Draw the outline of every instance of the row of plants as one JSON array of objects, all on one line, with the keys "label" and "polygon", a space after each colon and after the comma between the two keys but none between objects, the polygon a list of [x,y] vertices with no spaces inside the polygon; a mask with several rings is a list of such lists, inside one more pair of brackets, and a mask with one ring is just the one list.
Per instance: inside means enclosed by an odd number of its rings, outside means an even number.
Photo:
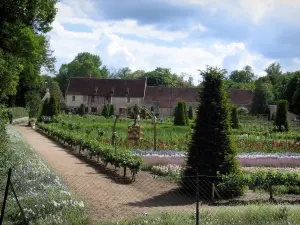
[{"label": "row of plants", "polygon": [[225,190],[229,187],[236,187],[239,189],[247,187],[251,190],[255,191],[257,189],[261,189],[268,192],[271,200],[273,200],[274,196],[274,187],[279,186],[291,187],[293,186],[295,187],[300,186],[300,172],[294,172],[275,170],[258,170],[256,171],[248,171],[250,172],[243,171],[243,173],[239,173],[231,175],[225,176],[227,175],[222,175],[220,184],[218,185],[218,189]]},{"label": "row of plants", "polygon": [[135,176],[137,172],[141,169],[142,165],[142,158],[139,156],[134,154],[130,151],[126,150],[117,150],[110,144],[102,143],[97,140],[89,138],[86,134],[78,132],[76,133],[59,127],[58,128],[54,122],[53,124],[37,123],[38,127],[45,133],[50,136],[54,138],[59,142],[67,145],[74,150],[79,149],[79,152],[86,150],[91,158],[96,157],[98,161],[100,160],[106,165],[110,164],[118,168],[122,167],[124,171],[124,176],[126,176],[126,168],[130,169],[132,176],[133,181],[135,180]]}]

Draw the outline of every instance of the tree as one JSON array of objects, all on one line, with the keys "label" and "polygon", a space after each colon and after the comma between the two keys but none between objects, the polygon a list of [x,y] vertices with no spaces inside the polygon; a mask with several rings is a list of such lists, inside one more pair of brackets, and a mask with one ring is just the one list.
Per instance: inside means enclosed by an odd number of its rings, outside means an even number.
[{"label": "tree", "polygon": [[255,79],[255,75],[254,74],[251,66],[246,66],[242,69],[244,70],[238,71],[239,70],[232,71],[229,77],[229,79],[233,81],[233,82],[240,83],[248,83],[254,80]]},{"label": "tree", "polygon": [[238,109],[237,107],[237,114],[241,116],[247,116],[249,114],[249,110],[247,108],[243,107],[239,107]]},{"label": "tree", "polygon": [[[2,52],[0,58],[1,70],[4,75],[10,73],[10,79],[4,79],[7,83],[6,87],[10,89],[9,98],[9,105],[25,106],[25,96],[27,92],[38,91],[40,86],[40,72],[42,67],[46,70],[53,71],[55,58],[53,57],[49,47],[49,42],[45,34],[51,30],[51,24],[54,20],[56,14],[56,10],[55,6],[58,0],[3,0],[0,4],[0,52]],[[9,64],[4,63],[2,59],[9,63]]]},{"label": "tree", "polygon": [[106,78],[108,75],[108,71],[106,67],[104,67],[100,68],[102,64],[102,62],[99,56],[86,52],[82,52],[77,55],[70,63],[66,64],[62,64],[59,70],[59,72],[56,76],[56,81],[58,82],[62,92],[65,93],[66,90],[70,79],[73,77],[89,77],[89,76],[98,78],[102,77],[101,71],[104,71],[106,73],[105,76]]},{"label": "tree", "polygon": [[109,116],[109,110],[106,104],[105,104],[102,111],[102,116],[104,116],[106,118],[110,117]]},{"label": "tree", "polygon": [[133,107],[133,113],[135,119],[139,113],[139,108],[137,104],[136,103]]},{"label": "tree", "polygon": [[115,109],[113,104],[112,104],[108,107],[110,108],[109,112],[109,116],[114,116],[115,114]]},{"label": "tree", "polygon": [[288,101],[286,100],[281,100],[277,102],[277,110],[275,118],[275,126],[277,127],[277,131],[281,132],[284,131],[289,131],[289,124],[287,116],[288,110]]},{"label": "tree", "polygon": [[187,117],[186,106],[185,102],[182,102],[181,101],[177,102],[177,106],[176,104],[174,115],[175,113],[174,124],[174,125],[179,126],[183,126],[188,125],[188,121]]},{"label": "tree", "polygon": [[268,68],[265,69],[265,71],[267,74],[267,79],[268,77],[271,82],[273,86],[274,85],[278,82],[278,80],[279,78],[282,73],[280,64],[278,63],[273,63],[269,65]]},{"label": "tree", "polygon": [[183,102],[183,109],[185,121],[185,125],[189,125],[189,121],[187,107],[186,102]]},{"label": "tree", "polygon": [[40,94],[36,92],[29,92],[28,94],[27,92],[25,99],[26,97],[26,105],[28,109],[29,107],[29,118],[38,118],[40,116],[42,109],[42,100]]},{"label": "tree", "polygon": [[171,86],[172,82],[172,75],[170,71],[170,69],[158,67],[155,70],[148,72],[145,73],[143,77],[147,77],[147,86]]},{"label": "tree", "polygon": [[[219,174],[233,174],[238,171],[238,167],[235,148],[230,138],[229,105],[223,85],[224,71],[218,68],[208,67],[205,71],[201,71],[201,75],[203,78],[203,88],[200,90],[199,95],[200,103],[198,109],[195,127],[188,153],[187,163],[182,180],[181,184],[185,187],[192,185],[190,176],[196,176],[197,172],[199,175],[214,176],[210,179],[217,185],[218,181],[215,177]],[[205,191],[203,188],[203,194]]]},{"label": "tree", "polygon": [[189,106],[188,117],[191,121],[192,120],[194,116],[193,114],[193,110],[192,106]]},{"label": "tree", "polygon": [[294,95],[298,87],[298,81],[300,78],[300,71],[295,71],[297,72],[292,73],[291,78],[288,82],[285,94],[285,96],[289,103],[289,108],[291,111],[296,113],[296,109],[294,109],[295,104],[293,102]]},{"label": "tree", "polygon": [[274,95],[272,91],[272,85],[269,83],[260,82],[256,82],[256,87],[254,91],[254,94],[253,99],[251,112],[255,115],[260,114],[265,114],[268,107],[268,104],[272,103],[274,98]]},{"label": "tree", "polygon": [[296,84],[297,84],[297,88],[293,95],[292,101],[293,107],[292,105],[293,112],[299,115],[300,113],[300,78],[298,78],[298,80]]},{"label": "tree", "polygon": [[238,116],[237,107],[234,105],[232,105],[231,110],[231,120],[232,128],[234,129],[238,129],[239,127],[239,123]]},{"label": "tree", "polygon": [[79,108],[78,113],[81,117],[82,116],[86,114],[85,109],[86,105],[85,107],[85,104],[81,104]]},{"label": "tree", "polygon": [[53,96],[50,97],[48,112],[49,112],[49,116],[51,117],[56,116],[59,114],[59,103],[58,103],[56,98]]},{"label": "tree", "polygon": [[49,99],[46,99],[43,104],[42,111],[42,115],[45,116],[50,116],[49,107]]},{"label": "tree", "polygon": [[143,119],[147,119],[147,113],[146,108],[144,105],[141,109],[141,118]]}]

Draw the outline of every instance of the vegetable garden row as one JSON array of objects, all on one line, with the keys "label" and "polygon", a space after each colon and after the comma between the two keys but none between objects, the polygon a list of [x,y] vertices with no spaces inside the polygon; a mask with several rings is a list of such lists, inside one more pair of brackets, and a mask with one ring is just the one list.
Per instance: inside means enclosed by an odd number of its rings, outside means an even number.
[{"label": "vegetable garden row", "polygon": [[136,173],[141,169],[142,163],[142,158],[139,156],[134,154],[130,151],[126,150],[117,150],[112,146],[108,144],[104,144],[94,139],[91,139],[82,135],[79,133],[75,133],[65,129],[57,127],[53,124],[37,123],[38,126],[44,133],[60,142],[60,143],[68,145],[71,149],[76,150],[78,149],[80,151],[87,150],[89,155],[91,158],[96,157],[98,161],[100,160],[106,165],[110,164],[116,168],[122,167],[124,171],[124,176],[126,176],[126,168],[130,169],[132,175],[132,179],[134,182]]}]

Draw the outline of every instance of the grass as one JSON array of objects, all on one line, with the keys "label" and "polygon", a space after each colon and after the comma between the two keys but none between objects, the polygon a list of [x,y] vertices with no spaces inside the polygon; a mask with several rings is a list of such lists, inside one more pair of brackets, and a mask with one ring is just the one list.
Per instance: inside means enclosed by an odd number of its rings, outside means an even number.
[{"label": "grass", "polygon": [[[200,205],[199,224],[212,225],[226,225],[230,224],[241,225],[261,225],[266,224],[271,225],[296,224],[300,224],[300,206],[277,205],[265,204],[263,205],[232,206],[208,207],[202,208]],[[154,214],[144,215],[134,218],[125,219],[106,223],[99,223],[102,225],[111,225],[115,224],[122,225],[149,225],[147,224],[156,225],[195,225],[195,215],[191,213],[161,213],[159,214]]]}]

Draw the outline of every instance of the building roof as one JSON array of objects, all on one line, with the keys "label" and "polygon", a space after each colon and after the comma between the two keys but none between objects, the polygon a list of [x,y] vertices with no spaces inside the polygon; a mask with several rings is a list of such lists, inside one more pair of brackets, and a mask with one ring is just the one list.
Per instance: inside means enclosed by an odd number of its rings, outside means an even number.
[{"label": "building roof", "polygon": [[[158,102],[160,108],[169,108],[173,105],[178,101],[183,101],[191,103],[195,103],[199,102],[198,88],[181,88],[161,87],[146,87],[145,101],[152,102]],[[253,92],[247,90],[235,89],[227,89],[228,93],[228,97],[231,104],[239,105],[243,105],[247,106],[252,104]]]},{"label": "building roof", "polygon": [[145,101],[152,102],[158,102],[160,108],[169,108],[173,105],[178,101],[193,102],[198,102],[198,89],[196,88],[182,88],[162,87],[155,87],[147,86],[146,91],[145,97]]},{"label": "building roof", "polygon": [[126,79],[102,79],[98,78],[78,77],[72,77],[69,83],[66,93],[69,94],[92,95],[108,97],[108,96],[119,97],[144,97],[145,95],[146,79],[138,79],[134,80]]}]

